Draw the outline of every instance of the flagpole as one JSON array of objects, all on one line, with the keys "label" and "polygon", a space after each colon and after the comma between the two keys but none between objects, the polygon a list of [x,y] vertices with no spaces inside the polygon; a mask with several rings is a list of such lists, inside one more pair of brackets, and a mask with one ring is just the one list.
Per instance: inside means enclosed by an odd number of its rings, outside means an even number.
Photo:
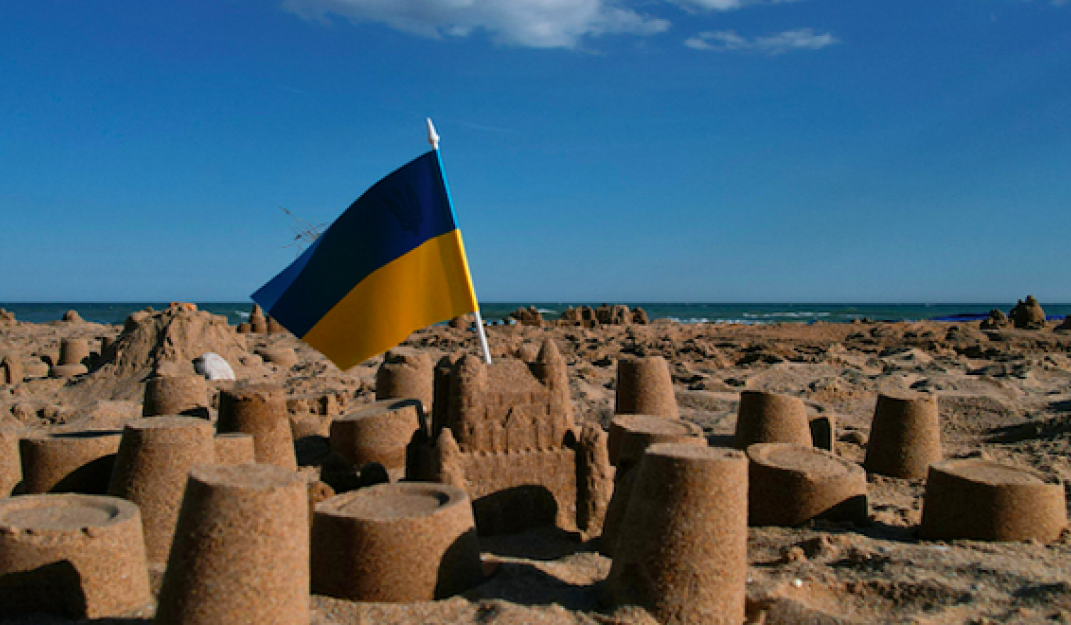
[{"label": "flagpole", "polygon": [[[477,305],[474,313],[477,332],[482,353],[485,361],[488,365],[492,364],[488,343],[482,318],[478,304]],[[428,141],[434,151],[438,151],[440,138],[436,131],[431,119],[426,117],[428,136]]]}]

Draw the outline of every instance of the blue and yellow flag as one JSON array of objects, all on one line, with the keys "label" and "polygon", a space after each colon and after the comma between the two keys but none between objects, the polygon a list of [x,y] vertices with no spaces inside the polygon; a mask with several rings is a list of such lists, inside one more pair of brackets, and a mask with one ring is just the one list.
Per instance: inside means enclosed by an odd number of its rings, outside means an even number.
[{"label": "blue and yellow flag", "polygon": [[288,267],[251,296],[266,313],[344,370],[403,342],[412,331],[466,313],[477,311],[477,303],[460,233],[457,228],[437,149],[432,150],[385,177],[362,195]]}]

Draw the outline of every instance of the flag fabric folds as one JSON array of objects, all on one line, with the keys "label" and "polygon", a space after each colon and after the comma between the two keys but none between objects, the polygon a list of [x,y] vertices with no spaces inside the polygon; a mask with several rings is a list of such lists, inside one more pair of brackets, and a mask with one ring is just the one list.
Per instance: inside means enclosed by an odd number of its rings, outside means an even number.
[{"label": "flag fabric folds", "polygon": [[434,149],[383,178],[362,195],[288,267],[251,296],[275,320],[345,370],[402,342],[415,329],[479,310],[460,233],[457,228],[438,152]]}]

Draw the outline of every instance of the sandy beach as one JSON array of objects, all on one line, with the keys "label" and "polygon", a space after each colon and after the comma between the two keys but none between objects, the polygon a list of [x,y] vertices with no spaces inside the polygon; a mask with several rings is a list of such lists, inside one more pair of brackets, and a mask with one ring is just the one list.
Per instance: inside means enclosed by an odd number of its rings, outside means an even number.
[{"label": "sandy beach", "polygon": [[[835,454],[862,463],[878,393],[928,392],[938,397],[944,455],[951,458],[978,457],[1045,472],[1065,483],[1071,478],[1071,332],[1056,331],[1057,321],[1040,330],[980,329],[978,323],[943,322],[757,325],[655,323],[593,327],[489,326],[492,356],[506,359],[553,338],[566,361],[576,423],[608,426],[613,415],[616,363],[622,356],[662,356],[668,361],[681,417],[700,426],[712,446],[731,446],[741,390],[766,390],[802,398],[810,415],[831,415],[836,422]],[[925,480],[870,476],[868,486],[870,521],[864,524],[816,522],[798,528],[749,528],[747,596],[750,623],[962,623],[1071,621],[1071,533],[1050,544],[918,540]],[[550,527],[518,535],[481,538],[487,581],[461,595],[441,601],[411,604],[358,603],[313,595],[310,619],[315,623],[653,623],[641,609],[604,606],[601,592],[612,561],[598,552],[597,543]],[[194,313],[200,320],[182,342],[170,346],[169,362],[180,362],[212,350],[226,357],[240,380],[274,383],[286,389],[301,473],[315,478],[323,462],[326,430],[332,419],[373,400],[379,357],[343,373],[290,334],[243,334],[204,313]],[[167,363],[126,361],[119,355],[73,379],[35,378],[0,387],[0,426],[23,433],[115,430],[140,415],[145,378],[166,369]],[[26,363],[57,360],[63,338],[85,338],[98,353],[101,339],[118,337],[123,326],[58,321],[47,323],[0,322],[0,352]],[[442,355],[478,352],[473,332],[438,325],[413,334],[404,345],[439,359]],[[257,354],[279,347],[294,349],[298,362],[289,368],[266,362]],[[131,623],[151,618],[153,606],[147,606],[117,622]],[[154,590],[160,588],[161,568],[151,574]]]}]

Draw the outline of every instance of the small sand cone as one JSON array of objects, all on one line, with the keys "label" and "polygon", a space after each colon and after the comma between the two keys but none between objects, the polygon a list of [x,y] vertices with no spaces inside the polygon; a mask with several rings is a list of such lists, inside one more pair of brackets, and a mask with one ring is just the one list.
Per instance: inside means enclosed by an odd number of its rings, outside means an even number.
[{"label": "small sand cone", "polygon": [[812,437],[805,406],[802,400],[796,397],[761,391],[742,391],[740,400],[735,434],[734,445],[737,449],[744,450],[755,443],[788,443],[808,446],[812,446]]},{"label": "small sand cone", "polygon": [[430,414],[433,398],[433,363],[427,353],[398,349],[387,352],[384,361],[377,371],[376,378],[376,401],[392,399],[416,399],[420,401],[425,414]]},{"label": "small sand cone", "polygon": [[60,347],[59,365],[84,365],[90,355],[90,351],[87,339],[81,338],[68,338],[62,340]]},{"label": "small sand cone", "polygon": [[742,623],[744,616],[747,563],[747,459],[740,451],[667,443],[650,446],[637,470],[636,482],[615,552],[606,588],[614,605],[641,605],[661,623]]},{"label": "small sand cone", "polygon": [[99,618],[120,616],[147,603],[151,600],[139,509],[132,503],[112,497],[64,494],[21,496],[0,500],[0,618],[21,614],[47,612],[73,618]]},{"label": "small sand cone", "polygon": [[309,623],[309,528],[307,483],[294,472],[267,465],[212,466],[204,465],[191,470],[159,596],[156,623]]},{"label": "small sand cone", "polygon": [[23,478],[23,491],[28,494],[41,494],[51,492],[73,492],[102,495],[106,493],[108,484],[120,442],[120,432],[108,431],[87,431],[25,437],[19,443]]},{"label": "small sand cone", "polygon": [[312,532],[312,588],[315,593],[361,601],[392,602],[430,601],[451,596],[479,583],[483,577],[479,547],[470,500],[462,489],[448,485],[418,482],[379,485],[349,492],[317,505]]},{"label": "small sand cone", "polygon": [[191,417],[165,416],[137,419],[126,424],[109,486],[109,494],[134,502],[141,509],[148,562],[156,564],[165,564],[172,540],[189,470],[194,465],[215,463],[215,453],[212,424],[204,420]]},{"label": "small sand cone", "polygon": [[930,465],[941,460],[942,456],[938,407],[936,397],[929,395],[916,395],[908,397],[896,397],[879,394],[871,427],[864,465],[868,472],[899,478],[918,479],[926,477]]},{"label": "small sand cone", "polygon": [[763,443],[750,446],[746,451],[749,461],[749,525],[756,526],[776,525],[795,526],[817,518],[839,521],[865,522],[868,517],[866,472],[859,466],[825,451],[808,446],[780,443]]},{"label": "small sand cone", "polygon": [[297,468],[296,454],[290,427],[285,397],[282,389],[269,386],[252,386],[221,391],[220,397],[218,433],[244,432],[253,435],[256,463],[269,464],[292,470]]},{"label": "small sand cone", "polygon": [[356,411],[343,416],[333,421],[330,426],[330,447],[357,468],[371,462],[379,463],[388,469],[404,469],[406,465],[406,449],[417,429],[422,429],[420,416],[421,408],[418,400],[386,400],[364,405]]},{"label": "small sand cone", "polygon": [[216,460],[216,464],[231,465],[251,464],[255,463],[255,452],[254,437],[250,434],[237,432],[231,433],[217,434],[214,438],[214,444]]},{"label": "small sand cone", "polygon": [[926,539],[947,540],[1020,541],[1035,540],[1045,544],[1057,540],[1068,523],[1064,488],[1058,480],[1037,472],[980,459],[960,459],[932,464],[929,468],[925,499],[919,536]]},{"label": "small sand cone", "polygon": [[10,496],[15,487],[22,481],[22,473],[19,448],[19,432],[16,428],[0,426],[0,499]]},{"label": "small sand cone", "polygon": [[142,413],[145,417],[161,415],[173,415],[197,417],[204,419],[210,419],[208,392],[204,377],[196,374],[170,377],[153,377],[146,382]]},{"label": "small sand cone", "polygon": [[666,360],[660,356],[641,358],[623,358],[618,362],[615,404],[615,414],[639,414],[660,416],[674,419],[680,417],[672,383]]}]

